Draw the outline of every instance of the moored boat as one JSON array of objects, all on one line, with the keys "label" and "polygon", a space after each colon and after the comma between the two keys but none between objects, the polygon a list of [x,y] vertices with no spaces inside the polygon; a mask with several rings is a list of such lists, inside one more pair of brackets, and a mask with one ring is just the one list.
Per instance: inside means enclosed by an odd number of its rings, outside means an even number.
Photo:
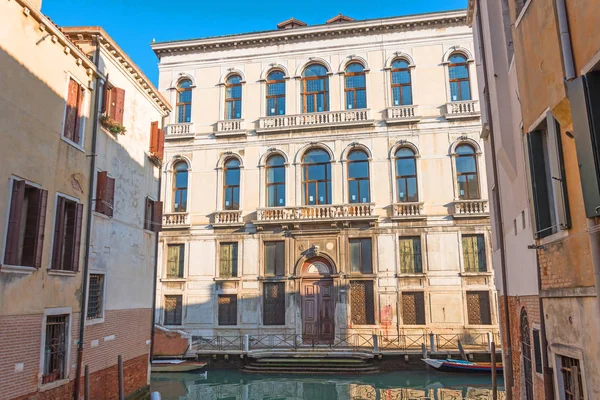
[{"label": "moored boat", "polygon": [[[426,359],[422,359],[426,364],[440,371],[449,372],[459,372],[482,373],[491,373],[492,369],[491,363],[487,362],[473,362],[461,360],[449,359],[442,360],[438,359],[424,358]],[[503,366],[500,364],[496,364],[496,373],[503,373]]]},{"label": "moored boat", "polygon": [[198,370],[204,367],[208,363],[202,362],[198,362],[182,360],[153,360],[151,367],[151,372],[189,372]]}]

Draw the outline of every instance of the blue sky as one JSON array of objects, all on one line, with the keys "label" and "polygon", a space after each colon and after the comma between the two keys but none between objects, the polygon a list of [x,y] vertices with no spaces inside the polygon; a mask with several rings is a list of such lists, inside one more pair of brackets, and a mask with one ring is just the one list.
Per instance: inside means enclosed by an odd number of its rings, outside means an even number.
[{"label": "blue sky", "polygon": [[148,46],[154,37],[157,41],[165,41],[276,29],[276,24],[291,17],[295,17],[311,25],[324,23],[328,19],[340,13],[356,19],[376,18],[465,8],[468,0],[447,0],[411,1],[405,0],[379,1],[349,0],[343,1],[321,0],[310,0],[283,2],[270,1],[206,0],[173,0],[169,1],[147,0],[43,0],[42,11],[61,26],[102,26],[106,31],[155,84],[157,83],[157,58]]}]

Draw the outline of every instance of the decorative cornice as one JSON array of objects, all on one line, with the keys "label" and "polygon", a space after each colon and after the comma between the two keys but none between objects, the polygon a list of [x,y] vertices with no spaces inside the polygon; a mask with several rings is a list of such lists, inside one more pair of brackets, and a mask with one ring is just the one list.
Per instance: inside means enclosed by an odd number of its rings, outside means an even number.
[{"label": "decorative cornice", "polygon": [[466,26],[467,20],[466,10],[422,14],[408,16],[347,22],[340,24],[326,24],[288,29],[275,30],[251,33],[166,42],[154,42],[151,47],[159,58],[163,55],[227,50],[232,49],[258,47],[288,43],[303,42],[309,40],[319,40],[360,35],[375,35],[397,31],[409,31],[419,29],[431,29],[452,26]]}]

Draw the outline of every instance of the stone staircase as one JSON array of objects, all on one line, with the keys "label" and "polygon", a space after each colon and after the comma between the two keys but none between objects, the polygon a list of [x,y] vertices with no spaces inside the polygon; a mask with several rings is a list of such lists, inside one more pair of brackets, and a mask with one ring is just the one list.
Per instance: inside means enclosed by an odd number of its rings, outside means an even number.
[{"label": "stone staircase", "polygon": [[242,370],[245,372],[254,373],[300,374],[304,373],[311,374],[339,374],[346,375],[375,373],[379,371],[379,367],[373,363],[373,358],[372,354],[359,353],[327,352],[312,352],[296,352],[292,353],[286,352],[268,352],[249,354]]}]

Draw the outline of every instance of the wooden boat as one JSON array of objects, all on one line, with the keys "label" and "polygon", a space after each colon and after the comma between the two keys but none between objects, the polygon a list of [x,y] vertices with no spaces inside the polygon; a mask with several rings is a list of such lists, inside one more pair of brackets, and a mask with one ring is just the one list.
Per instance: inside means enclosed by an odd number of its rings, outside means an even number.
[{"label": "wooden boat", "polygon": [[[490,363],[486,362],[471,362],[462,360],[450,359],[441,360],[437,359],[426,358],[422,359],[426,364],[440,371],[449,372],[478,373],[491,373],[492,368]],[[503,371],[503,368],[502,364],[496,364],[496,370],[500,375]]]},{"label": "wooden boat", "polygon": [[151,371],[164,373],[165,372],[189,372],[198,370],[204,367],[208,363],[202,362],[198,362],[182,360],[153,360],[151,367]]}]

